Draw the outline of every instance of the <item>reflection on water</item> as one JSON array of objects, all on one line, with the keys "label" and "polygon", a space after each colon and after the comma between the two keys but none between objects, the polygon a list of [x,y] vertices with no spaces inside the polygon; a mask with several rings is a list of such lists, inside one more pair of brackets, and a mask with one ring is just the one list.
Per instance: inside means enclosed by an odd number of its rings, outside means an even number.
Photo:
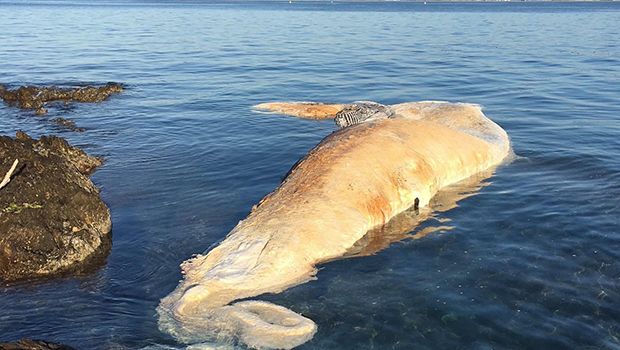
[{"label": "reflection on water", "polygon": [[[388,247],[393,243],[407,239],[420,239],[431,233],[451,230],[455,227],[443,224],[450,222],[450,218],[438,218],[437,213],[445,212],[456,207],[458,201],[475,195],[481,188],[490,184],[484,181],[490,178],[497,167],[495,166],[461,181],[443,188],[432,198],[428,206],[420,208],[413,207],[397,215],[384,225],[371,230],[349,250],[345,257],[361,257],[374,254]],[[437,223],[417,231],[418,225],[432,218]]]}]

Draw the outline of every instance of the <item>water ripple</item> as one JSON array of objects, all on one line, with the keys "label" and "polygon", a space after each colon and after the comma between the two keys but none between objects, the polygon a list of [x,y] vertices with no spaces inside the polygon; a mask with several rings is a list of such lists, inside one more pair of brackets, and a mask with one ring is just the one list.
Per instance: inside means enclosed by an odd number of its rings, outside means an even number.
[{"label": "water ripple", "polygon": [[[83,349],[142,348],[153,345],[180,347],[157,329],[155,307],[180,279],[180,262],[220,241],[257,201],[275,188],[292,164],[335,128],[332,122],[251,113],[250,105],[275,100],[357,101],[370,100],[388,103],[422,100],[443,100],[479,103],[486,107],[485,113],[508,131],[519,159],[498,169],[489,184],[451,209],[420,225],[417,232],[437,226],[437,220],[450,220],[451,229],[396,243],[373,255],[325,264],[317,281],[263,298],[304,314],[319,324],[317,336],[299,349],[488,349],[610,349],[619,347],[620,206],[620,123],[620,41],[617,34],[620,12],[618,3],[430,3],[230,2],[121,0],[94,3],[66,0],[20,2],[0,0],[1,83],[11,88],[24,84],[55,85],[103,84],[111,80],[125,84],[126,92],[98,105],[50,106],[48,115],[39,117],[0,104],[0,133],[13,134],[20,128],[34,136],[55,133],[97,155],[104,155],[107,163],[92,176],[110,207],[114,224],[114,246],[107,265],[90,276],[7,286],[0,289],[0,333],[6,341],[27,337],[64,342]],[[69,117],[88,130],[73,134],[47,121],[60,116]]]}]

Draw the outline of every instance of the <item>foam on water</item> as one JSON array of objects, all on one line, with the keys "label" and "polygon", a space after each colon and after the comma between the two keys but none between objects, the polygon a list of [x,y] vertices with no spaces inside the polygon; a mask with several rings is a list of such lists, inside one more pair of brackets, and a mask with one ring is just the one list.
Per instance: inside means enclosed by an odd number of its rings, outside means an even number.
[{"label": "foam on water", "polygon": [[220,307],[214,308],[195,306],[190,315],[181,317],[173,314],[174,307],[164,300],[157,309],[159,316],[159,329],[171,335],[180,343],[194,344],[206,341],[216,341],[220,343],[235,343],[240,342],[253,348],[282,349],[291,349],[310,340],[315,333],[317,328],[314,322],[286,308],[265,301],[243,301]]}]

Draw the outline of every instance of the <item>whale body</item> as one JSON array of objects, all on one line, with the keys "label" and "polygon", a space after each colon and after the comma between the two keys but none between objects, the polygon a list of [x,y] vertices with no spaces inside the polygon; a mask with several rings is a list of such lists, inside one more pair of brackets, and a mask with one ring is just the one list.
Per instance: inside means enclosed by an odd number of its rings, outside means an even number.
[{"label": "whale body", "polygon": [[[510,141],[505,131],[485,116],[478,105],[438,102],[417,102],[390,106],[398,117],[356,124],[334,132],[325,138],[292,169],[277,189],[262,199],[245,219],[239,222],[221,243],[205,255],[199,255],[181,264],[184,277],[175,290],[162,300],[158,309],[160,316],[160,328],[184,342],[195,341],[196,334],[201,333],[210,339],[227,339],[231,337],[250,346],[260,348],[291,348],[310,340],[317,329],[314,322],[285,308],[265,302],[248,300],[234,302],[267,293],[277,293],[315,278],[318,264],[343,257],[370,229],[386,224],[393,217],[409,208],[425,208],[440,189],[497,165],[511,153]],[[290,111],[286,114],[305,116],[292,104],[259,105],[263,109],[283,112],[283,105]],[[338,112],[342,105],[321,105],[327,118]],[[301,107],[311,111],[311,118],[317,118],[317,109],[305,102]]]}]

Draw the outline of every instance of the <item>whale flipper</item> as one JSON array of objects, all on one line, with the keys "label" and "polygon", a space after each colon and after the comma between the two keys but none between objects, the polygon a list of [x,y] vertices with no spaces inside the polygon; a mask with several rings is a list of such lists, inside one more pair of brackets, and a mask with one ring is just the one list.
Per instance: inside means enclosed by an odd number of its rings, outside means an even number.
[{"label": "whale flipper", "polygon": [[314,119],[318,120],[323,119],[331,119],[335,118],[336,114],[344,108],[345,104],[333,104],[314,102],[271,102],[269,103],[264,103],[253,106],[253,109],[257,111],[268,111],[281,114],[299,117],[307,119]]},{"label": "whale flipper", "polygon": [[309,119],[334,119],[335,124],[341,129],[350,126],[366,122],[389,118],[395,116],[391,107],[370,101],[358,101],[348,104],[328,104],[313,102],[281,102],[265,103],[253,106],[256,111],[267,111]]}]

